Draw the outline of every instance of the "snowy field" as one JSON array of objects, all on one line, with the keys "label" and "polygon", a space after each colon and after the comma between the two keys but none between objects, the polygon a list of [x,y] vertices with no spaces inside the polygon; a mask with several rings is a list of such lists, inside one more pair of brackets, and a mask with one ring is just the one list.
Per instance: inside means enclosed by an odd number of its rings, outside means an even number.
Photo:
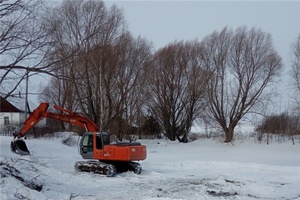
[{"label": "snowy field", "polygon": [[106,199],[145,200],[198,199],[220,199],[255,200],[259,199],[270,200],[293,200],[300,199],[300,144],[298,140],[294,146],[290,140],[280,144],[275,142],[268,145],[264,143],[259,143],[250,138],[244,141],[239,139],[232,144],[224,144],[218,139],[202,139],[186,144],[164,140],[146,140],[138,141],[147,146],[148,155],[147,159],[141,162],[144,171],[139,175],[128,172],[111,177],[90,173],[74,172],[74,163],[82,158],[78,153],[75,135],[68,146],[62,143],[63,138],[33,139],[26,141],[28,147],[31,152],[30,156],[18,156],[10,151],[10,145],[11,137],[0,136],[1,143],[0,160],[1,177],[0,186],[0,200],[20,199],[41,200],[67,200],[71,199],[78,200],[102,200]]}]

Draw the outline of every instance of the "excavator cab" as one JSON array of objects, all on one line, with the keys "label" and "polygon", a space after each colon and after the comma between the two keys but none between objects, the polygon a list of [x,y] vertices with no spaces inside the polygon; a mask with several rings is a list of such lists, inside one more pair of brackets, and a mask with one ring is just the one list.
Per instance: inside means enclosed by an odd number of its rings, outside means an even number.
[{"label": "excavator cab", "polygon": [[[80,152],[81,156],[85,159],[93,159],[94,157],[94,147],[98,150],[102,150],[104,146],[104,145],[108,145],[110,144],[109,135],[107,132],[99,132],[101,133],[95,132],[85,132],[80,141]],[[96,142],[95,147],[94,144],[94,142]]]},{"label": "excavator cab", "polygon": [[25,142],[23,139],[13,139],[11,142],[11,151],[17,154],[22,155],[30,155],[30,151],[29,151]]}]

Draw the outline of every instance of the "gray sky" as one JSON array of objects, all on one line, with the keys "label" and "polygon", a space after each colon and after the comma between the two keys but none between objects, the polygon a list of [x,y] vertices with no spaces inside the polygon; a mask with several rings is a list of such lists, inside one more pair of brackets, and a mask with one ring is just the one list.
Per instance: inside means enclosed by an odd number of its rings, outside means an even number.
[{"label": "gray sky", "polygon": [[[122,9],[130,32],[135,36],[141,36],[152,42],[156,50],[174,41],[201,39],[215,31],[219,31],[225,27],[234,29],[240,26],[245,26],[249,28],[255,27],[272,35],[274,46],[282,58],[284,66],[282,80],[278,85],[279,91],[281,95],[276,99],[275,109],[281,107],[283,111],[290,105],[292,101],[290,97],[293,92],[289,89],[291,84],[290,77],[286,75],[290,69],[291,45],[295,40],[300,31],[300,1],[203,1],[197,0],[191,1],[176,1],[172,0],[166,1],[151,0],[151,1],[140,0],[130,1],[120,0],[116,1],[108,0],[104,0],[106,6],[109,7],[115,4]],[[33,90],[40,88],[38,84],[40,77],[36,81],[32,81],[35,86],[32,86]],[[38,96],[33,96],[34,99],[39,102]],[[54,2],[59,2],[63,0],[54,0]],[[39,82],[43,85],[44,80]],[[282,112],[278,110],[274,112]]]},{"label": "gray sky", "polygon": [[[152,42],[155,48],[158,49],[168,44],[177,40],[191,40],[196,39],[201,40],[206,36],[217,30],[218,31],[226,27],[235,29],[240,26],[245,26],[249,28],[255,27],[272,35],[275,48],[282,58],[284,66],[283,71],[283,75],[288,73],[291,64],[290,61],[291,43],[294,42],[298,34],[300,34],[300,1],[198,1],[141,1],[118,1],[104,0],[106,6],[110,7],[111,5],[116,4],[119,8],[123,8],[123,12],[130,32],[135,36],[141,36]],[[290,84],[290,78],[286,76],[282,76],[282,82],[280,83],[281,93],[277,103],[282,104],[290,104],[290,93],[287,89]]]},{"label": "gray sky", "polygon": [[295,40],[297,35],[300,34],[300,1],[152,1],[118,1],[104,0],[105,4],[110,7],[112,4],[116,4],[119,8],[123,8],[124,15],[129,26],[129,30],[136,36],[140,35],[153,42],[154,46],[158,48],[162,47],[167,44],[176,40],[183,40],[202,39],[209,34],[216,30],[220,30],[225,27],[234,28],[241,26],[246,26],[250,28],[255,27],[271,34],[274,41],[274,45],[278,52],[284,54],[283,57],[290,53],[283,53],[289,51],[290,43]]}]

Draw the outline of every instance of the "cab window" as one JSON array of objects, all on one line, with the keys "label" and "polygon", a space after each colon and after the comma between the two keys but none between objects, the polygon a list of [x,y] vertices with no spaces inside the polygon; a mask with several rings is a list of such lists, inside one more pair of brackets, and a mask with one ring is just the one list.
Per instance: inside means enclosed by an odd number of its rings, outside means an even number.
[{"label": "cab window", "polygon": [[103,148],[103,144],[101,135],[97,135],[96,138],[96,148],[98,149],[102,149]]},{"label": "cab window", "polygon": [[83,140],[83,144],[82,144],[85,150],[88,151],[93,151],[93,135],[86,135]]},{"label": "cab window", "polygon": [[103,140],[103,144],[105,145],[109,145],[110,143],[110,137],[108,133],[107,132],[103,132],[101,133]]}]

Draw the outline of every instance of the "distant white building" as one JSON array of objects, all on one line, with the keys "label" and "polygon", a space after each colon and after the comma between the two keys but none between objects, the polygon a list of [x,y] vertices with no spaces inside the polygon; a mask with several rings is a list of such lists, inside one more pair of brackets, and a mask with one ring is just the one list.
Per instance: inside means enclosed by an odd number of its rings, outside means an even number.
[{"label": "distant white building", "polygon": [[[8,101],[0,97],[0,130],[11,130],[13,131],[20,127],[24,122],[25,120],[25,112],[19,108],[18,108]],[[46,124],[46,122],[45,120],[41,120],[38,125],[41,126],[42,126]],[[17,107],[20,107],[20,104],[18,103],[19,106]]]},{"label": "distant white building", "polygon": [[24,111],[21,110],[16,107],[6,100],[1,97],[0,98],[0,130],[13,130],[20,126],[25,119],[25,115]]}]

